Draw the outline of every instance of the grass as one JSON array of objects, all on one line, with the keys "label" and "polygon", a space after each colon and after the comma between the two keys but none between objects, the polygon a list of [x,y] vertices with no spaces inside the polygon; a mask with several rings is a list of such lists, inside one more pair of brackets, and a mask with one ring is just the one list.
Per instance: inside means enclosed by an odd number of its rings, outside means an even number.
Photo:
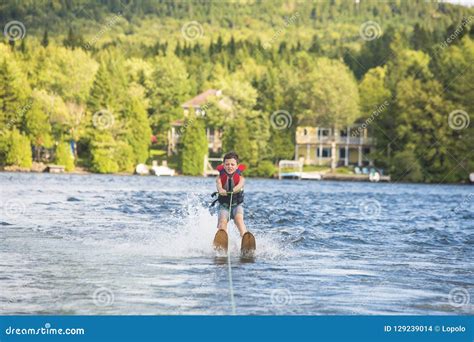
[{"label": "grass", "polygon": [[349,167],[340,167],[335,169],[336,173],[341,174],[353,174],[353,169]]},{"label": "grass", "polygon": [[[310,165],[306,165],[304,166],[303,167],[303,172],[330,172],[331,168],[327,166]],[[353,169],[350,167],[340,167],[336,168],[335,173],[342,174],[353,174]],[[293,168],[282,168],[282,172],[284,173],[293,172],[298,172],[298,170]]]},{"label": "grass", "polygon": [[306,165],[304,166],[303,167],[303,171],[306,172],[325,172],[330,170],[331,169],[327,166],[308,165]]},{"label": "grass", "polygon": [[167,152],[162,150],[158,150],[150,149],[149,151],[150,157],[160,157],[166,155]]}]

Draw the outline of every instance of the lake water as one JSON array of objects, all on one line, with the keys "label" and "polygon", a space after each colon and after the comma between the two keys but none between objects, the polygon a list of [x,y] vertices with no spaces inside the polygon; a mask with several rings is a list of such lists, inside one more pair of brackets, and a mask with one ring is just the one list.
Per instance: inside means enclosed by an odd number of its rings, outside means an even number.
[{"label": "lake water", "polygon": [[[232,222],[230,237],[231,272],[236,314],[474,314],[474,187],[454,185],[396,184],[247,179],[246,189],[245,222],[257,239],[257,254],[254,262],[243,262],[239,257],[239,236]],[[1,206],[0,229],[0,314],[232,314],[227,260],[216,257],[211,245],[216,228],[217,215],[209,210],[210,194],[214,189],[214,179],[179,177],[168,178],[129,176],[0,173]]]}]

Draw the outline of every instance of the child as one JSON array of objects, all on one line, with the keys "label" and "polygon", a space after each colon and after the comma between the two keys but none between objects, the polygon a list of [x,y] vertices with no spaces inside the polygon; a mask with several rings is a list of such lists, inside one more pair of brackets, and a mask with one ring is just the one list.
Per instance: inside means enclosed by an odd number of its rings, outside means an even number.
[{"label": "child", "polygon": [[244,165],[238,165],[238,155],[234,152],[229,152],[224,156],[223,165],[219,165],[217,169],[220,173],[216,180],[216,185],[219,196],[218,199],[219,204],[218,227],[216,228],[227,231],[227,224],[229,216],[229,207],[231,196],[228,192],[233,192],[232,197],[231,219],[233,219],[239,230],[242,237],[247,231],[246,227],[243,220],[244,209],[243,206],[243,188],[245,183],[245,179],[241,174],[245,167]]},{"label": "child", "polygon": [[[217,200],[219,202],[218,229],[217,237],[222,230],[227,234],[227,225],[229,217],[229,207],[231,207],[230,218],[234,220],[242,238],[242,248],[247,250],[248,240],[254,240],[253,235],[247,231],[244,221],[244,209],[243,204],[244,198],[243,189],[245,180],[241,173],[245,170],[245,165],[239,165],[239,156],[234,152],[229,152],[224,157],[223,164],[216,167],[220,174],[216,180],[216,185],[219,196]],[[223,242],[227,245],[227,238]]]}]

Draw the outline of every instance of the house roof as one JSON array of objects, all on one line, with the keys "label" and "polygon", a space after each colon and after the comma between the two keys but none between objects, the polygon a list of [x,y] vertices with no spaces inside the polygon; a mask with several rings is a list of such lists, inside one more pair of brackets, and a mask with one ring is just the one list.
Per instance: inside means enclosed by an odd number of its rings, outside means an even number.
[{"label": "house roof", "polygon": [[211,96],[217,96],[221,95],[221,91],[219,90],[213,89],[209,89],[204,92],[189,100],[183,104],[182,105],[183,108],[199,108],[199,107],[207,102],[207,98]]},{"label": "house roof", "polygon": [[183,120],[173,120],[175,121],[171,122],[171,126],[178,127],[183,126],[184,122]]}]

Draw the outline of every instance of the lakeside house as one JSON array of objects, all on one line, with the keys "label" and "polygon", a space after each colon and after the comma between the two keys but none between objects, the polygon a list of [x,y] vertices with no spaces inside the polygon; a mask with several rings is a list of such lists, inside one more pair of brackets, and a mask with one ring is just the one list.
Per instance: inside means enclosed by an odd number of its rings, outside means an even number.
[{"label": "lakeside house", "polygon": [[296,128],[295,160],[303,160],[304,165],[316,165],[336,167],[353,165],[360,166],[373,166],[373,160],[369,159],[370,153],[374,151],[374,143],[373,138],[369,136],[368,130],[358,125],[350,125],[344,128],[328,127],[300,126]]},{"label": "lakeside house", "polygon": [[[296,127],[295,152],[295,160],[302,160],[304,165],[314,165],[335,167],[352,165],[357,166],[373,166],[373,162],[370,158],[370,153],[374,151],[374,142],[367,129],[356,124],[341,128],[304,125]],[[220,89],[208,89],[182,104],[184,118],[189,119],[205,116],[210,104],[211,97],[219,98],[218,105],[226,109],[231,105]],[[214,127],[206,127],[206,133],[209,151],[209,156],[220,156],[222,152],[222,130]],[[168,135],[168,155],[176,154],[183,130],[185,125],[183,120],[175,120],[171,125]]]},{"label": "lakeside house", "polygon": [[[199,117],[206,116],[206,111],[210,105],[209,101],[211,97],[215,97],[220,98],[219,105],[226,108],[228,105],[225,101],[221,90],[209,89],[189,100],[180,106],[183,108],[184,116],[187,120],[192,115]],[[184,120],[176,120],[171,123],[171,127],[168,133],[168,155],[177,154],[177,147],[181,140],[181,134],[184,128]],[[222,153],[222,130],[214,127],[206,127],[206,134],[208,143],[209,153],[215,155]]]}]

